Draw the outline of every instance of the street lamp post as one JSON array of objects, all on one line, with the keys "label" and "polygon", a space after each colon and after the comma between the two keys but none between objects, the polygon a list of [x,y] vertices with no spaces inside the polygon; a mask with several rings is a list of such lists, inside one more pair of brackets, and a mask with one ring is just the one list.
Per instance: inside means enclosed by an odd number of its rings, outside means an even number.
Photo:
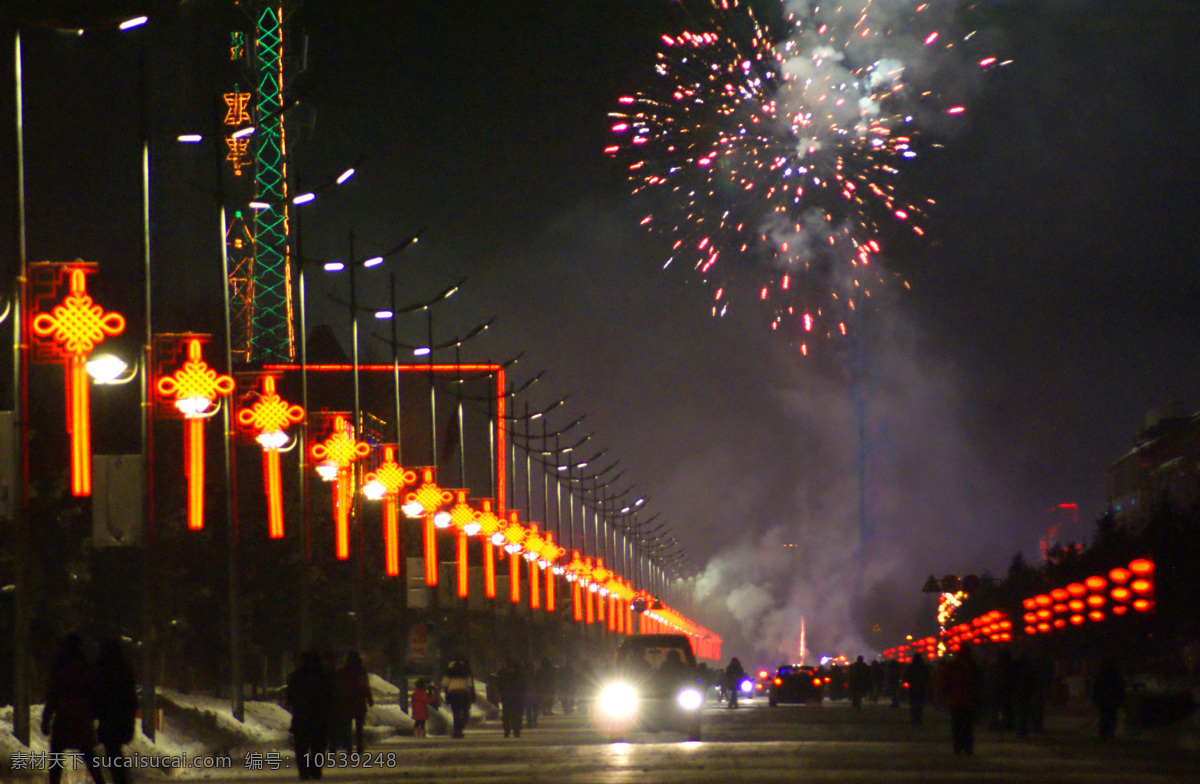
[{"label": "street lamp post", "polygon": [[[331,298],[347,307],[350,317],[352,353],[353,417],[353,432],[362,433],[362,420],[359,371],[359,341],[358,314],[367,308],[359,308],[356,282],[358,267],[371,268],[381,265],[387,258],[398,254],[418,241],[421,231],[403,240],[385,253],[359,260],[355,254],[355,239],[352,230],[349,235],[349,254],[346,263],[333,262],[325,263],[323,268],[328,272],[338,272],[346,268],[349,274],[349,303],[342,302],[335,297]],[[356,648],[360,650],[364,647],[361,595],[365,561],[361,520],[361,494],[355,492],[353,504],[353,526],[356,549],[356,572],[353,584],[352,612]],[[359,486],[357,479],[362,467],[356,462],[352,469],[355,477],[352,486]]]}]

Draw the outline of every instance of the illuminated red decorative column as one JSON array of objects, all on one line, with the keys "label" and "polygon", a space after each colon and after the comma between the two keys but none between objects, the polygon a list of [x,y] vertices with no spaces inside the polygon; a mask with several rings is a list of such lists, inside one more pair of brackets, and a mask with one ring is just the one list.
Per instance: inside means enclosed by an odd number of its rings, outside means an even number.
[{"label": "illuminated red decorative column", "polygon": [[[66,427],[71,443],[71,471],[73,496],[91,495],[90,411],[89,382],[86,370],[87,359],[94,348],[108,336],[120,335],[125,329],[125,318],[116,312],[105,313],[86,292],[85,274],[95,271],[96,265],[83,262],[71,263],[42,262],[29,265],[30,304],[31,360],[35,362],[65,364]],[[39,312],[42,301],[55,298],[65,275],[69,292],[60,304],[54,306],[49,313]]]},{"label": "illuminated red decorative column", "polygon": [[585,566],[584,577],[582,581],[584,590],[584,622],[587,624],[593,624],[596,620],[596,615],[592,577],[594,570],[591,556],[583,557]]},{"label": "illuminated red decorative column", "polygon": [[607,591],[604,587],[611,572],[604,568],[602,558],[598,557],[595,560],[595,567],[592,572],[589,592],[595,594],[594,598],[596,611],[596,620],[601,623],[606,623],[606,599]]},{"label": "illuminated red decorative column", "polygon": [[564,568],[566,578],[572,588],[572,600],[573,618],[575,622],[584,622],[583,576],[586,565],[581,557],[580,551],[573,549],[571,561]]},{"label": "illuminated red decorative column", "polygon": [[526,529],[520,524],[518,512],[510,509],[508,523],[503,529],[505,540],[505,549],[510,559],[510,602],[516,604],[520,602],[520,555],[524,548],[524,544],[527,534]]},{"label": "illuminated red decorative column", "polygon": [[399,511],[398,496],[404,487],[414,484],[416,480],[416,471],[405,469],[395,462],[395,446],[384,446],[384,459],[375,469],[364,477],[364,495],[373,500],[383,499],[383,529],[385,568],[385,574],[390,577],[400,576],[400,559],[402,555],[400,544]]},{"label": "illuminated red decorative column", "polygon": [[530,523],[528,529],[526,540],[524,544],[524,556],[529,564],[529,585],[530,605],[531,609],[539,609],[541,605],[540,566],[539,561],[543,558],[542,553],[544,542],[536,523]]},{"label": "illuminated red decorative column", "polygon": [[184,467],[187,480],[187,511],[188,529],[201,530],[203,526],[204,478],[204,421],[217,413],[220,408],[214,405],[218,397],[231,395],[235,385],[232,377],[219,374],[207,365],[201,356],[201,337],[185,338],[187,360],[175,373],[158,379],[156,388],[161,396],[174,399],[174,404],[185,420],[184,441]]},{"label": "illuminated red decorative column", "polygon": [[268,507],[268,532],[270,538],[283,538],[284,531],[280,453],[289,440],[285,427],[302,422],[306,413],[300,405],[291,405],[277,394],[274,376],[264,376],[262,380],[262,390],[254,404],[238,411],[238,423],[243,427],[257,431],[255,438],[263,450],[264,489]]},{"label": "illuminated red decorative column", "polygon": [[410,518],[424,518],[423,529],[423,544],[426,584],[431,587],[438,585],[438,567],[436,537],[436,528],[449,526],[449,514],[439,510],[453,499],[453,494],[437,485],[435,480],[436,470],[431,467],[420,468],[422,484],[405,496],[404,512]]},{"label": "illuminated red decorative column", "polygon": [[553,532],[546,531],[544,535],[545,541],[544,554],[546,573],[546,612],[552,614],[556,612],[556,577],[563,574],[563,567],[557,563],[565,554],[565,549],[554,542]]},{"label": "illuminated red decorative column", "polygon": [[478,532],[479,526],[477,519],[478,512],[466,502],[468,491],[464,489],[454,490],[455,504],[449,509],[450,525],[455,529],[456,549],[456,588],[458,598],[467,598],[469,593],[468,546],[469,531]]},{"label": "illuminated red decorative column", "polygon": [[495,598],[496,592],[495,567],[495,547],[504,545],[505,540],[501,528],[504,522],[492,511],[492,499],[481,499],[482,508],[476,519],[480,527],[479,533],[482,543],[483,566],[484,572],[484,590],[486,598]]},{"label": "illuminated red decorative column", "polygon": [[333,431],[325,441],[313,445],[311,451],[312,457],[318,461],[318,473],[325,479],[334,479],[335,553],[337,559],[346,560],[349,556],[349,512],[353,497],[354,481],[352,467],[356,461],[368,455],[370,451],[369,443],[354,440],[353,426],[340,415],[335,415],[333,422]]}]

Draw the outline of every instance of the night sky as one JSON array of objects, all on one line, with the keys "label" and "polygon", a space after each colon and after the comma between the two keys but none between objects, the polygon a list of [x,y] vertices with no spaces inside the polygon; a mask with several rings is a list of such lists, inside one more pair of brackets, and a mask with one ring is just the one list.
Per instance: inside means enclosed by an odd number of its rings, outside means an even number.
[{"label": "night sky", "polygon": [[[1060,503],[1078,504],[1078,521],[1062,533],[1084,541],[1105,507],[1104,469],[1131,447],[1148,411],[1177,403],[1184,414],[1197,408],[1197,180],[1200,75],[1194,57],[1200,12],[1183,0],[980,2],[987,40],[1011,63],[966,90],[964,119],[930,133],[941,146],[904,171],[901,188],[930,199],[923,238],[884,236],[880,264],[912,285],[884,287],[868,311],[861,338],[800,356],[793,336],[768,330],[769,314],[752,298],[736,299],[724,319],[710,316],[710,291],[684,267],[660,270],[670,241],[638,226],[647,204],[630,194],[623,167],[603,154],[617,97],[653,86],[659,35],[698,24],[667,0],[546,2],[308,2],[297,17],[308,36],[308,66],[291,132],[293,192],[327,180],[354,161],[358,175],[304,210],[303,253],[316,259],[344,256],[351,231],[361,253],[387,248],[423,226],[422,240],[398,261],[403,303],[420,300],[465,275],[465,288],[434,317],[440,340],[498,316],[469,358],[503,360],[523,350],[515,381],[547,371],[529,398],[534,409],[569,393],[557,425],[586,413],[595,449],[606,447],[692,555],[698,601],[682,607],[727,639],[726,653],[766,664],[795,656],[802,616],[812,652],[855,654],[889,646],[899,634],[927,631],[931,609],[920,588],[927,574],[1003,572],[1019,550],[1032,561]],[[135,314],[140,307],[137,119],[140,46],[149,48],[152,125],[165,132],[204,125],[220,92],[221,2],[193,0],[138,32],[75,37],[30,30],[24,39],[30,260],[84,257],[102,262],[95,288]],[[211,153],[170,144],[154,145],[156,329],[182,331],[209,317],[220,292]],[[310,321],[345,331],[345,312],[326,295],[346,296],[344,282],[311,282]],[[387,272],[374,270],[360,278],[363,299],[386,292]],[[12,215],[12,166],[1,175],[5,217]],[[381,343],[365,340],[367,358],[389,359]],[[424,339],[416,318],[404,328],[414,344]],[[747,261],[745,287],[761,272]]]}]

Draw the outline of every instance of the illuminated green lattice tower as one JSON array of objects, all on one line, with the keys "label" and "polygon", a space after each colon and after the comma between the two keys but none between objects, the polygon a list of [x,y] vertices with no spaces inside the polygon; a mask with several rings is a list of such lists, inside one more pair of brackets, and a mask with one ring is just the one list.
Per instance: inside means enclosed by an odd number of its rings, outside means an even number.
[{"label": "illuminated green lattice tower", "polygon": [[284,36],[288,3],[283,0],[263,0],[254,4],[257,37],[255,49],[256,86],[256,174],[257,200],[269,206],[257,211],[253,287],[253,310],[250,341],[250,361],[291,361],[294,356],[291,277],[288,235],[288,213],[283,98],[285,82]]},{"label": "illuminated green lattice tower", "polygon": [[[235,201],[244,199],[255,207],[252,212],[234,215],[227,227],[231,321],[231,346],[235,358],[241,365],[294,360],[295,350],[293,324],[285,124],[283,96],[289,69],[285,55],[285,33],[294,0],[233,0],[247,14],[247,30],[231,33],[230,56],[240,74],[232,93],[225,94],[230,170],[235,182],[231,195]],[[253,124],[253,135],[235,139],[234,132]],[[240,78],[246,79],[250,91],[241,93]]]}]

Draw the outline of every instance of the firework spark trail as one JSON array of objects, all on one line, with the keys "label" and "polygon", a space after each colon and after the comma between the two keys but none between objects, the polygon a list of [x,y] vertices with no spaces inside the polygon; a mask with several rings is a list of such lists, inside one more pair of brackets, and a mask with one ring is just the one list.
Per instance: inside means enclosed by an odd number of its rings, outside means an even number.
[{"label": "firework spark trail", "polygon": [[[611,113],[614,142],[604,151],[626,157],[634,194],[664,194],[672,208],[647,215],[641,223],[675,238],[664,267],[677,261],[690,264],[713,289],[715,317],[727,312],[730,284],[748,267],[768,270],[758,295],[773,306],[772,328],[795,325],[806,355],[814,338],[846,335],[860,302],[884,276],[874,261],[885,224],[905,226],[920,236],[924,208],[934,203],[905,198],[896,178],[919,153],[921,125],[932,113],[956,118],[966,110],[935,89],[908,81],[910,69],[929,77],[928,59],[936,53],[958,66],[974,33],[952,34],[934,24],[930,4],[891,0],[842,0],[842,4],[797,0],[781,5],[778,35],[741,0],[710,0],[713,12],[695,29],[663,33],[655,67],[658,89],[619,99],[619,110]],[[984,69],[1003,64],[989,54],[970,66]],[[747,266],[746,257],[767,263]]]}]

